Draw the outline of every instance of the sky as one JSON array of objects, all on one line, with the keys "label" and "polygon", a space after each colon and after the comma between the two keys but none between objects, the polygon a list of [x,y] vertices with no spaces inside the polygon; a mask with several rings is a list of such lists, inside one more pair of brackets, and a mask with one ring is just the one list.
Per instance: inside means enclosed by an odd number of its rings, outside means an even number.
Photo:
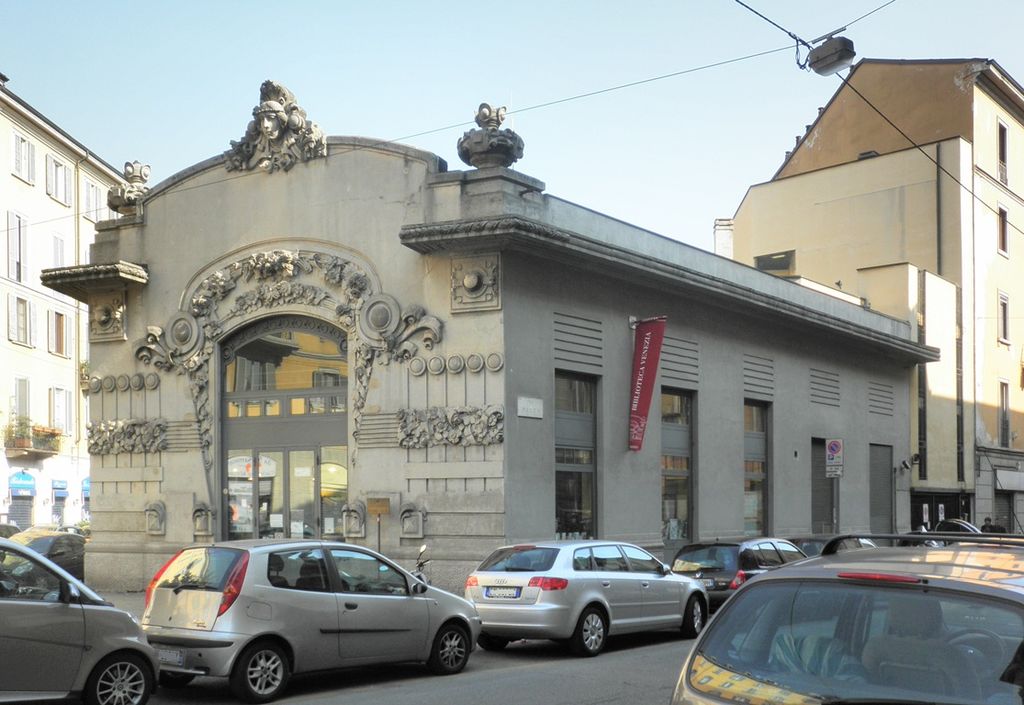
[{"label": "sky", "polygon": [[[325,134],[393,140],[440,155],[452,169],[468,168],[457,158],[456,141],[469,128],[481,101],[508,107],[507,126],[525,141],[525,155],[512,168],[545,182],[548,193],[700,248],[712,250],[714,219],[733,216],[749,185],[769,181],[793,143],[841,84],[837,76],[823,77],[798,67],[793,39],[734,0],[520,0],[512,4],[454,0],[247,2],[177,0],[173,2],[36,0],[0,0],[0,68],[11,90],[117,169],[132,159],[152,165],[151,186],[200,161],[222,153],[243,134],[266,78],[283,83]],[[1024,0],[844,0],[743,0],[748,5],[807,42],[844,27],[860,58],[991,58],[1024,84]]]}]

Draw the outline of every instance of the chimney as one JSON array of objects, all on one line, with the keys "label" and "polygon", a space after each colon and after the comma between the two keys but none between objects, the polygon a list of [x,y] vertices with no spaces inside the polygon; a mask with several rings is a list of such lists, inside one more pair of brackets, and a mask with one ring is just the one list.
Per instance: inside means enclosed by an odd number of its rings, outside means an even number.
[{"label": "chimney", "polygon": [[714,220],[714,253],[718,255],[729,259],[733,259],[733,248],[734,220],[730,218],[719,218]]}]

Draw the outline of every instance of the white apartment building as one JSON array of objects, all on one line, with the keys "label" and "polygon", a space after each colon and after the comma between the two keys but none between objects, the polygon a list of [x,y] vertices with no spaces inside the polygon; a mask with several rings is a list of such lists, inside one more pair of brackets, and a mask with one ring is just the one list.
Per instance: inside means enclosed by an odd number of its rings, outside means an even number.
[{"label": "white apartment building", "polygon": [[89,518],[89,457],[85,433],[87,399],[79,381],[88,371],[88,307],[40,284],[41,269],[86,263],[96,221],[111,217],[106,204],[108,188],[124,182],[116,170],[7,88],[8,77],[0,75],[0,213],[7,253],[6,264],[0,264],[0,294],[6,303],[6,339],[0,339],[0,421],[4,434],[4,452],[0,474],[0,523],[14,522],[23,527],[39,524],[72,524]]}]

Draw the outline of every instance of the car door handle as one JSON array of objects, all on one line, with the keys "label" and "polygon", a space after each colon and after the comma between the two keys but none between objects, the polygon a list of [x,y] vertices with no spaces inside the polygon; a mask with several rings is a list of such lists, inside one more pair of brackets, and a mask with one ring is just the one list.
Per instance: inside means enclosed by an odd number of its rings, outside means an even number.
[{"label": "car door handle", "polygon": [[642,581],[640,585],[644,588],[649,588],[650,584],[648,581]]},{"label": "car door handle", "polygon": [[351,602],[346,602],[344,605],[346,610],[353,610],[357,609],[358,605],[357,603]]},{"label": "car door handle", "polygon": [[610,587],[611,585],[611,581],[606,580],[602,580],[601,583],[603,587]]}]

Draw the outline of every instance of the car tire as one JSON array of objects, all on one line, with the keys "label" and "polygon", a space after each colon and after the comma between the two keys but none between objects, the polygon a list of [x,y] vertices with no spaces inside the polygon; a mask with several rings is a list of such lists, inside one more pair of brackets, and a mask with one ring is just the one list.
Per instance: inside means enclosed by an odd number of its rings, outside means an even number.
[{"label": "car tire", "polygon": [[602,611],[596,607],[590,606],[582,612],[569,643],[571,651],[577,655],[587,657],[597,656],[603,650],[607,637],[608,628],[607,619]]},{"label": "car tire", "polygon": [[683,616],[681,629],[682,633],[685,638],[694,638],[699,635],[703,629],[707,619],[707,609],[697,593],[693,593],[688,599],[686,605]]},{"label": "car tire", "polygon": [[504,650],[505,648],[510,642],[508,638],[497,637],[481,633],[477,641],[478,645],[485,650],[496,652]]},{"label": "car tire", "polygon": [[149,662],[138,654],[131,652],[122,652],[108,655],[98,663],[89,676],[82,697],[86,705],[143,705],[148,699],[153,690],[155,678]]},{"label": "car tire", "polygon": [[195,675],[191,674],[165,671],[161,671],[158,677],[158,683],[161,688],[175,689],[184,687],[191,683],[194,679]]},{"label": "car tire", "polygon": [[466,629],[457,623],[451,622],[443,625],[436,634],[427,663],[428,668],[436,675],[451,675],[462,671],[468,662],[471,649],[470,637]]},{"label": "car tire", "polygon": [[274,642],[262,641],[249,645],[237,659],[230,676],[230,688],[235,697],[248,703],[265,703],[277,698],[284,690],[290,677],[290,666],[284,650]]}]

